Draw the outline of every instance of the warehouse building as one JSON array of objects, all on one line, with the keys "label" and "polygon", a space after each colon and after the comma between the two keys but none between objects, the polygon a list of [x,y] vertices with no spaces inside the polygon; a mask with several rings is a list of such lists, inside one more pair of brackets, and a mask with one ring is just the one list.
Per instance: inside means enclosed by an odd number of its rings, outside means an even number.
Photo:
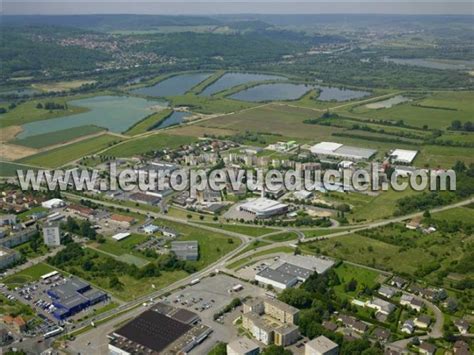
[{"label": "warehouse building", "polygon": [[239,210],[255,215],[256,218],[267,218],[272,216],[284,214],[288,212],[288,205],[281,203],[278,201],[269,199],[264,197],[259,197],[261,198],[251,199],[239,206]]},{"label": "warehouse building", "polygon": [[108,296],[105,292],[92,288],[89,284],[75,277],[72,277],[62,284],[53,287],[46,291],[52,300],[53,305],[57,308],[53,313],[54,317],[60,320],[63,320],[97,303],[107,300]]},{"label": "warehouse building", "polygon": [[136,354],[184,354],[188,352],[204,340],[213,330],[208,327],[199,323],[194,326],[182,322],[172,316],[162,313],[158,310],[147,310],[109,335],[109,354],[117,355]]},{"label": "warehouse building", "polygon": [[171,243],[171,251],[175,254],[178,259],[183,260],[196,261],[199,257],[199,248],[198,241],[175,241]]},{"label": "warehouse building", "polygon": [[329,142],[321,142],[311,147],[310,150],[313,154],[323,157],[332,158],[337,158],[351,160],[368,160],[378,152],[372,149],[362,148],[344,145],[339,143]]},{"label": "warehouse building", "polygon": [[392,162],[395,163],[407,164],[411,164],[415,158],[418,152],[419,151],[409,150],[399,149],[395,149],[395,150],[391,152],[389,156]]},{"label": "warehouse building", "polygon": [[324,273],[335,264],[332,260],[309,256],[293,255],[285,255],[269,266],[255,275],[255,280],[265,284],[270,285],[279,289],[285,289],[293,286],[298,282],[304,282],[315,272],[319,274]]}]

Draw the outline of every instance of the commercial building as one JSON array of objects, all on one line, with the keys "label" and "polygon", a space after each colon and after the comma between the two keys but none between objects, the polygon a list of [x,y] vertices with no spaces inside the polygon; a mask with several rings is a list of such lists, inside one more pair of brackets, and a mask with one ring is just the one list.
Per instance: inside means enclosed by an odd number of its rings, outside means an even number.
[{"label": "commercial building", "polygon": [[153,194],[146,194],[141,192],[137,192],[129,195],[129,199],[136,202],[145,204],[154,205],[158,204],[161,200],[161,198],[160,197]]},{"label": "commercial building", "polygon": [[268,267],[257,274],[254,279],[265,284],[270,285],[279,289],[285,289],[294,286],[298,281],[303,282],[312,274],[315,272],[319,274],[324,273],[335,264],[332,260],[309,256],[293,255],[285,255]]},{"label": "commercial building", "polygon": [[128,232],[120,232],[122,233],[118,233],[112,236],[112,240],[113,239],[116,241],[120,241],[127,238],[132,234]]},{"label": "commercial building", "polygon": [[47,293],[52,300],[53,305],[57,308],[53,313],[54,317],[60,320],[63,320],[81,311],[86,308],[98,303],[106,300],[108,296],[105,292],[92,288],[89,284],[75,277],[72,277],[65,282],[56,286],[50,288]]},{"label": "commercial building", "polygon": [[47,222],[43,227],[43,240],[45,245],[55,247],[55,246],[59,246],[61,243],[60,227],[58,223],[51,222]]},{"label": "commercial building", "polygon": [[205,339],[212,331],[209,327],[199,324],[193,326],[180,321],[173,316],[166,313],[161,313],[161,310],[168,311],[168,308],[159,307],[156,309],[147,310],[134,319],[118,329],[109,335],[109,354],[117,355],[140,354],[184,354],[188,352]]},{"label": "commercial building", "polygon": [[199,248],[198,241],[172,241],[171,244],[171,251],[175,254],[178,259],[183,260],[196,261],[199,257]]},{"label": "commercial building", "polygon": [[312,153],[321,157],[336,158],[351,160],[368,160],[378,152],[376,150],[356,147],[348,146],[342,144],[331,142],[321,142],[311,147],[310,150]]},{"label": "commercial building", "polygon": [[398,149],[394,149],[389,155],[390,159],[393,163],[410,164],[412,163],[416,156],[418,152],[419,151],[410,150]]},{"label": "commercial building", "polygon": [[20,256],[18,252],[14,250],[1,247],[0,248],[0,269],[4,269],[15,263],[15,262],[19,260]]},{"label": "commercial building", "polygon": [[260,349],[258,344],[252,340],[247,338],[242,337],[232,341],[227,344],[227,355],[256,355],[260,353]]},{"label": "commercial building", "polygon": [[324,336],[320,336],[310,341],[305,344],[305,355],[337,355],[339,352],[339,348],[337,344],[331,340]]},{"label": "commercial building", "polygon": [[160,231],[160,229],[159,227],[152,224],[150,224],[143,227],[143,229],[144,233],[149,235],[152,234],[156,233],[156,232]]},{"label": "commercial building", "polygon": [[288,210],[288,205],[275,200],[273,200],[263,197],[251,199],[244,203],[239,206],[239,210],[255,215],[256,218],[267,218],[276,215],[285,214]]}]

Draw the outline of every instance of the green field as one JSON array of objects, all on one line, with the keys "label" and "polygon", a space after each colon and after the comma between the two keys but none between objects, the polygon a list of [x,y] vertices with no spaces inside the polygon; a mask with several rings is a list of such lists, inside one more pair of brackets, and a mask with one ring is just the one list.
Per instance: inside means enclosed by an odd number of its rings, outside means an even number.
[{"label": "green field", "polygon": [[13,287],[20,286],[28,282],[39,280],[41,276],[48,273],[57,270],[47,264],[43,263],[40,263],[35,265],[21,271],[5,278],[1,281],[9,287]]},{"label": "green field", "polygon": [[68,106],[67,110],[56,110],[50,111],[43,109],[36,108],[37,104],[51,101],[52,102],[65,105],[72,97],[56,97],[51,99],[35,100],[28,101],[20,104],[15,108],[2,115],[0,121],[0,127],[5,127],[13,125],[22,125],[30,122],[66,116],[88,111],[87,108]]},{"label": "green field", "polygon": [[281,233],[265,237],[265,241],[266,240],[274,242],[281,242],[295,240],[298,238],[297,234],[293,232],[284,232],[282,233]]},{"label": "green field", "polygon": [[106,129],[97,126],[91,125],[86,125],[52,132],[38,135],[36,135],[21,139],[18,139],[12,142],[12,143],[29,147],[34,148],[41,148],[57,144],[66,143],[72,140],[85,136],[100,132]]},{"label": "green field", "polygon": [[186,94],[181,96],[173,96],[167,98],[174,107],[184,106],[188,107],[193,111],[205,114],[222,113],[228,113],[241,110],[255,106],[255,104],[223,98],[219,98],[200,96],[192,94]]},{"label": "green field", "polygon": [[357,114],[357,116],[369,118],[389,120],[403,120],[406,124],[421,127],[426,125],[430,128],[446,129],[454,119],[463,122],[471,120],[474,115],[474,105],[472,105],[474,98],[474,92],[470,91],[460,91],[458,92],[437,92],[427,96],[422,99],[404,103],[386,109],[372,110],[360,105],[353,110],[353,114]]},{"label": "green field", "polygon": [[122,143],[105,151],[104,155],[115,157],[128,157],[145,153],[153,150],[168,149],[172,149],[177,148],[182,145],[193,143],[196,139],[192,137],[182,136],[176,136],[160,133],[129,140]]},{"label": "green field", "polygon": [[92,154],[114,144],[115,143],[121,141],[121,138],[111,135],[105,134],[100,136],[91,138],[75,143],[63,147],[57,148],[28,157],[20,160],[22,163],[51,168],[55,168],[81,158],[86,155]]},{"label": "green field", "polygon": [[258,237],[276,231],[275,229],[261,226],[254,226],[225,224],[211,223],[202,223],[211,227],[217,228],[233,232],[242,234],[253,237]]},{"label": "green field", "polygon": [[[364,290],[365,287],[373,288],[377,283],[381,283],[383,277],[378,272],[361,267],[356,266],[345,263],[343,263],[334,269],[339,278],[341,284],[334,287],[334,289],[337,295],[342,298],[352,298],[356,297],[359,292]],[[357,281],[357,287],[355,291],[346,291],[344,287],[346,283],[353,279]]]},{"label": "green field", "polygon": [[147,236],[138,234],[133,234],[125,239],[120,241],[116,241],[110,238],[106,238],[106,241],[95,246],[99,250],[115,255],[117,260],[136,265],[139,267],[146,265],[151,260],[147,260],[147,258],[139,252],[134,250],[135,246],[147,240],[148,238]]},{"label": "green field", "polygon": [[173,113],[173,110],[169,109],[165,109],[163,110],[148,116],[131,127],[124,133],[131,136],[147,132],[149,129],[165,119]]},{"label": "green field", "polygon": [[435,220],[460,221],[474,221],[474,208],[464,207],[457,207],[459,208],[454,208],[447,210],[439,212],[433,213],[432,216]]},{"label": "green field", "polygon": [[37,170],[37,168],[31,168],[31,167],[20,164],[9,162],[0,161],[0,176],[16,176],[17,174],[17,170],[24,170],[28,169]]}]

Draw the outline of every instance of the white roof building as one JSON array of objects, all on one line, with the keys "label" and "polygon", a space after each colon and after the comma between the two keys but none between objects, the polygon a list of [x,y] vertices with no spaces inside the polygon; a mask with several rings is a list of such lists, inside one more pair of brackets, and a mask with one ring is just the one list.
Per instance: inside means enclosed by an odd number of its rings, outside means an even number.
[{"label": "white roof building", "polygon": [[115,240],[118,241],[120,241],[130,236],[130,233],[126,232],[121,232],[123,233],[118,233],[111,237]]},{"label": "white roof building", "polygon": [[313,192],[311,191],[302,190],[298,190],[298,191],[293,192],[293,196],[297,199],[299,200],[303,200],[308,198],[312,196]]},{"label": "white roof building", "polygon": [[336,343],[324,336],[320,336],[310,341],[305,344],[305,355],[337,355],[339,351],[339,347]]},{"label": "white roof building", "polygon": [[394,151],[390,153],[390,157],[392,160],[392,162],[408,164],[411,164],[415,158],[418,152],[418,151],[399,149],[395,149]]},{"label": "white roof building", "polygon": [[314,154],[336,158],[341,158],[351,160],[366,160],[371,158],[378,151],[371,149],[363,148],[348,146],[342,144],[331,142],[321,142],[310,147],[310,151]]},{"label": "white roof building", "polygon": [[288,205],[281,203],[278,201],[269,199],[264,197],[249,200],[238,207],[241,210],[253,214],[257,217],[266,218],[274,215],[286,213],[288,209]]},{"label": "white roof building", "polygon": [[58,198],[55,198],[42,202],[42,207],[45,208],[49,209],[61,207],[65,206],[65,204],[63,200]]}]

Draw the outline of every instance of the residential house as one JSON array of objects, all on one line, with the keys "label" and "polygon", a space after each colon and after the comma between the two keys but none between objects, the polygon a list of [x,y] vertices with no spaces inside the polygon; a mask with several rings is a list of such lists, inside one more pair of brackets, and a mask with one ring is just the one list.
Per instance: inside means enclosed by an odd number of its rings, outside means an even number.
[{"label": "residential house", "polygon": [[459,333],[463,335],[468,333],[470,326],[470,324],[464,319],[458,319],[460,320],[455,320],[454,323],[455,327],[458,329]]},{"label": "residential house", "polygon": [[429,355],[434,355],[436,351],[437,347],[432,344],[427,342],[423,342],[419,347],[419,352],[420,354]]},{"label": "residential house", "polygon": [[419,328],[424,329],[428,328],[431,323],[431,319],[429,316],[425,315],[419,315],[414,321],[415,326]]}]

